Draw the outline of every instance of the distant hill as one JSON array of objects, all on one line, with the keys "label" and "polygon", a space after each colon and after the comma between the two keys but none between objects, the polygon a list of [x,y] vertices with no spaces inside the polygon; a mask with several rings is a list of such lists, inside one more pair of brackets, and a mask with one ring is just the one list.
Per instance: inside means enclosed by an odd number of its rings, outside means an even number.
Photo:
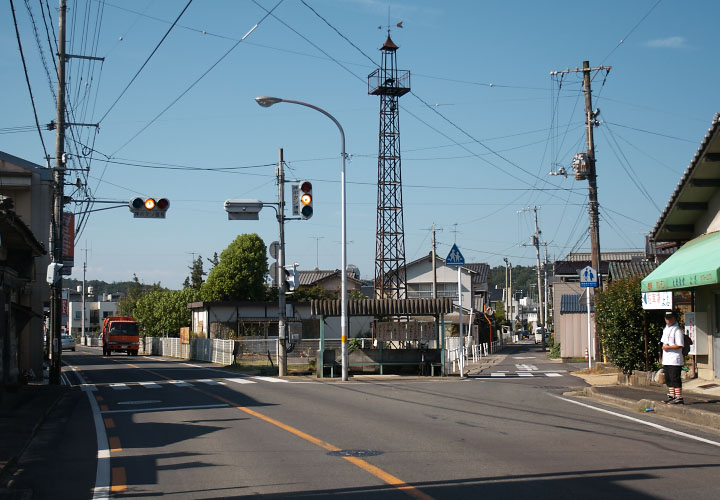
[{"label": "distant hill", "polygon": [[[100,280],[88,280],[86,283],[86,287],[93,287],[95,295],[120,294],[125,297],[129,289],[130,289],[136,285],[133,281],[114,282],[110,283]],[[71,289],[73,291],[82,286],[82,280],[67,279],[63,279],[63,287]],[[142,290],[150,290],[153,285],[149,284],[141,284]]]},{"label": "distant hill", "polygon": [[[513,266],[512,271],[512,287],[513,291],[523,290],[523,296],[528,296],[532,287],[534,297],[537,298],[537,274],[535,266]],[[505,266],[497,266],[489,270],[488,277],[488,285],[489,289],[494,289],[496,285],[501,288],[505,288],[505,274],[506,270]],[[552,267],[549,267],[549,279],[552,275]],[[533,287],[530,286],[532,283]]]}]

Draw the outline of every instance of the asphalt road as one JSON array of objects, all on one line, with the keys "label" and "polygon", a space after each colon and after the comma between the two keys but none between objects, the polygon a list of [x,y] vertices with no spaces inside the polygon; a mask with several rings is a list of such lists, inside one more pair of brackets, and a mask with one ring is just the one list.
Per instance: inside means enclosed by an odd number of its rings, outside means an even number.
[{"label": "asphalt road", "polygon": [[[445,499],[499,497],[506,499],[638,499],[717,498],[720,467],[720,436],[647,415],[602,406],[592,401],[561,396],[565,391],[583,382],[564,371],[563,365],[548,362],[535,346],[519,346],[505,360],[477,378],[362,380],[358,377],[348,382],[253,377],[216,368],[208,364],[141,356],[101,357],[97,349],[79,347],[77,352],[64,354],[67,376],[79,388],[55,410],[56,427],[45,428],[21,462],[25,472],[18,479],[42,490],[32,498],[114,498],[233,499],[260,495],[269,498],[302,498]],[[37,484],[42,465],[54,464],[43,488]],[[103,435],[110,450],[104,452]]]}]

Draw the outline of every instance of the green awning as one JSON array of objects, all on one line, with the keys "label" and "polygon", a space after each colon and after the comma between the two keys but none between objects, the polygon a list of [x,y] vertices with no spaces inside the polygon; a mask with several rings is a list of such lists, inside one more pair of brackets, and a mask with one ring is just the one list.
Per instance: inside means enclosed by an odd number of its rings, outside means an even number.
[{"label": "green awning", "polygon": [[695,238],[684,245],[642,281],[641,288],[643,292],[648,292],[675,289],[689,288],[720,283],[720,230]]}]

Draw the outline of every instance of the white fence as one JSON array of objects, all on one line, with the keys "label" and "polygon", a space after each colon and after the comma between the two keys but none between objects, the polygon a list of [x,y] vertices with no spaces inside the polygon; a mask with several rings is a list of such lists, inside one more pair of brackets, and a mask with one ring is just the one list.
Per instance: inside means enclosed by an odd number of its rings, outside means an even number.
[{"label": "white fence", "polygon": [[234,341],[230,340],[212,339],[191,339],[189,344],[181,344],[180,338],[165,338],[147,337],[140,340],[140,353],[187,359],[199,360],[206,361],[222,365],[229,365],[233,364]]}]

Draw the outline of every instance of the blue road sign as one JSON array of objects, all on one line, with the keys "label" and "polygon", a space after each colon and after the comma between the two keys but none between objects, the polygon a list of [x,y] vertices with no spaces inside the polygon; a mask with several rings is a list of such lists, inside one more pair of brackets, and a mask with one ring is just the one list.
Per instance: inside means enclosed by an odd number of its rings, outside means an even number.
[{"label": "blue road sign", "polygon": [[451,266],[461,266],[465,264],[465,260],[463,256],[456,245],[454,244],[451,249],[446,259],[446,265]]},{"label": "blue road sign", "polygon": [[586,266],[586,267],[579,271],[580,282],[580,286],[584,288],[594,288],[598,287],[598,276],[596,270],[590,266]]}]

